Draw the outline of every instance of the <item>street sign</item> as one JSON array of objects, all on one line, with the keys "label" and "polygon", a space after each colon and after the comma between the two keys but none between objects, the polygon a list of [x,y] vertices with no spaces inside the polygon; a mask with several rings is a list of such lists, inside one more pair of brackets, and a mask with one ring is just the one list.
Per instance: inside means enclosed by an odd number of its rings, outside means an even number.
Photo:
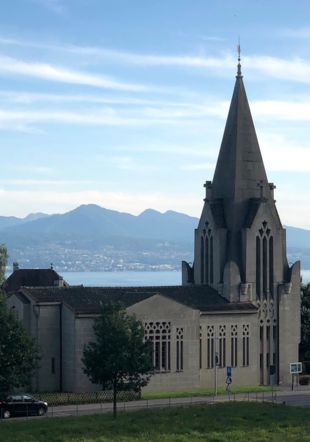
[{"label": "street sign", "polygon": [[300,362],[293,362],[295,363],[290,363],[290,374],[298,374],[302,372],[302,363]]},{"label": "street sign", "polygon": [[232,377],[232,367],[228,366],[226,368],[226,376],[228,377]]}]

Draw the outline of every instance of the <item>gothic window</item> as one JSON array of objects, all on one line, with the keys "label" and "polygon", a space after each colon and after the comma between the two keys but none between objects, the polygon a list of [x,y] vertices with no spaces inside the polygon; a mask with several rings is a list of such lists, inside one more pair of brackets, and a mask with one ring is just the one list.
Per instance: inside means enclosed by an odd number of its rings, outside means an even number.
[{"label": "gothic window", "polygon": [[204,237],[201,237],[201,282],[203,285],[204,281],[204,265],[205,267],[204,260],[205,255],[204,246]]},{"label": "gothic window", "polygon": [[276,356],[277,340],[277,327],[275,326],[273,326],[273,365],[277,365],[276,362]]},{"label": "gothic window", "polygon": [[201,370],[202,366],[202,328],[200,325],[200,331],[199,348],[199,367]]},{"label": "gothic window", "polygon": [[274,267],[273,246],[273,238],[274,237],[270,236],[269,241],[269,290],[272,298],[273,296],[273,290],[274,274],[274,270],[273,265]]},{"label": "gothic window", "polygon": [[266,358],[266,365],[269,370],[270,364],[270,352],[271,348],[270,335],[270,326],[267,326],[266,329],[266,343],[267,347]]},{"label": "gothic window", "polygon": [[211,236],[210,239],[210,283],[213,284],[214,278],[213,260],[213,236]]},{"label": "gothic window", "polygon": [[264,346],[264,327],[262,326],[260,326],[260,383],[262,384],[264,383],[263,368],[263,364]]},{"label": "gothic window", "polygon": [[151,342],[153,347],[153,366],[156,371],[164,372],[170,370],[170,357],[171,335],[171,323],[163,321],[161,322],[147,322],[144,324],[145,336],[145,340]]},{"label": "gothic window", "polygon": [[219,325],[219,366],[221,367],[225,367],[226,365],[226,327],[225,325],[221,325],[220,327]]},{"label": "gothic window", "polygon": [[214,278],[213,250],[213,238],[212,231],[207,221],[203,230],[203,235],[201,238],[201,283],[213,284]]},{"label": "gothic window", "polygon": [[207,235],[205,238],[205,282],[208,283],[209,281],[209,238]]},{"label": "gothic window", "polygon": [[231,325],[231,365],[232,367],[236,367],[238,363],[238,329],[237,325]]},{"label": "gothic window", "polygon": [[261,250],[260,239],[257,235],[256,240],[256,286],[257,298],[260,298],[261,294]]},{"label": "gothic window", "polygon": [[208,326],[207,329],[207,368],[214,368],[214,357],[215,355],[214,350],[215,334],[214,330],[214,326]]},{"label": "gothic window", "polygon": [[176,328],[176,370],[179,371],[183,371],[183,339],[184,333],[183,328]]},{"label": "gothic window", "polygon": [[248,324],[244,324],[242,327],[242,343],[243,349],[242,347],[243,353],[243,358],[242,356],[243,362],[243,366],[249,366],[249,326]]},{"label": "gothic window", "polygon": [[256,286],[257,298],[261,299],[262,297],[267,298],[269,293],[271,297],[273,294],[274,265],[273,239],[270,229],[267,222],[263,220],[262,226],[259,230],[258,234],[256,238]]}]

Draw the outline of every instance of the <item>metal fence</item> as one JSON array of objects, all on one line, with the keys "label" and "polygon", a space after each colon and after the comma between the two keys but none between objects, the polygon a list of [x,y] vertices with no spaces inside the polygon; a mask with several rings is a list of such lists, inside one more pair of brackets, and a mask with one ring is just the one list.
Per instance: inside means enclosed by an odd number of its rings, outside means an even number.
[{"label": "metal fence", "polygon": [[[99,391],[97,392],[73,393],[72,392],[64,393],[51,392],[41,393],[34,393],[33,396],[38,399],[47,402],[49,406],[68,405],[91,404],[97,404],[111,402],[113,401],[113,391]],[[117,393],[117,401],[128,401],[139,400],[141,395],[139,392],[129,391],[121,391]]]},{"label": "metal fence", "polygon": [[[227,393],[226,395],[198,396],[175,398],[171,397],[162,399],[134,400],[127,401],[118,399],[117,408],[119,412],[127,412],[145,409],[167,408],[174,407],[182,407],[196,405],[213,405],[218,403],[239,401],[258,402],[267,402],[272,404],[279,403],[276,390],[272,392],[263,392],[255,393],[251,392],[245,393]],[[79,402],[75,401],[75,404],[70,404],[54,405],[50,402],[48,413],[44,416],[48,418],[53,417],[90,415],[106,413],[111,413],[113,405],[110,401],[104,401],[100,400],[100,394],[105,392],[98,392],[97,396],[98,402]],[[89,394],[83,394],[85,401]],[[30,413],[23,418],[30,418]],[[2,418],[1,421],[8,421]],[[46,396],[41,396],[46,400]],[[108,399],[105,395],[103,399]],[[129,392],[121,392],[129,394]]]}]

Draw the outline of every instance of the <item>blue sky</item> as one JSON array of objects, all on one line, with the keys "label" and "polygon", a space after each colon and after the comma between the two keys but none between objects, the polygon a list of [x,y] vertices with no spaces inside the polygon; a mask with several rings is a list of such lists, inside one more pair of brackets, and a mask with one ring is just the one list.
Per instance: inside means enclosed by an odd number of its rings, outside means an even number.
[{"label": "blue sky", "polygon": [[269,180],[277,185],[276,198],[281,218],[285,224],[310,228],[310,57],[310,2],[303,0],[296,2],[289,1],[159,0],[12,0],[1,4],[0,29],[0,130],[1,142],[0,215],[24,216],[30,212],[62,213],[84,203],[95,203],[105,207],[137,214],[150,207],[162,211],[171,209],[197,216],[201,213],[204,195],[203,182],[212,179],[235,79],[237,41],[240,34],[244,80]]}]

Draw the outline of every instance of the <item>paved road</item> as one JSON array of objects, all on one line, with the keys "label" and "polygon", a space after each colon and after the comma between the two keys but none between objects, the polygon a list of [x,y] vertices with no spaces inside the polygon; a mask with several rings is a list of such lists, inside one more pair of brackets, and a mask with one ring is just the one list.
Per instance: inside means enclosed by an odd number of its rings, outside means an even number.
[{"label": "paved road", "polygon": [[[212,405],[216,403],[228,401],[246,401],[271,402],[293,406],[298,406],[310,408],[310,390],[303,390],[299,391],[277,391],[273,394],[269,393],[261,393],[237,394],[213,396],[207,396],[183,398],[175,398],[144,400],[118,403],[118,411],[133,411],[141,409],[151,409],[191,405],[198,404],[207,404]],[[102,404],[93,404],[73,405],[50,407],[46,417],[52,417],[86,415],[106,413],[112,412],[112,403],[104,403]],[[37,419],[42,419],[42,417],[30,417]],[[20,420],[25,418],[18,418]]]}]

